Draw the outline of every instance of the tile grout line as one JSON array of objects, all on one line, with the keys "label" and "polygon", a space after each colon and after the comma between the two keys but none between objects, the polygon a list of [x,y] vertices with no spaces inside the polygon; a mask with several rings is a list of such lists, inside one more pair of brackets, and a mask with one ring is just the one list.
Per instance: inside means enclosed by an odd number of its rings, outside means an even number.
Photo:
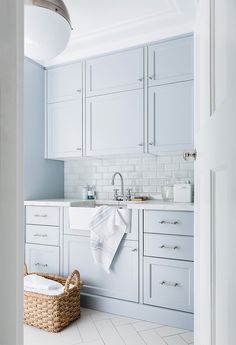
[{"label": "tile grout line", "polygon": [[166,339],[173,337],[179,336],[181,340],[183,340],[186,345],[191,345],[187,343],[181,336],[181,334],[184,334],[182,333],[180,334],[175,334],[168,336],[167,336],[163,338],[165,341],[166,343]]}]

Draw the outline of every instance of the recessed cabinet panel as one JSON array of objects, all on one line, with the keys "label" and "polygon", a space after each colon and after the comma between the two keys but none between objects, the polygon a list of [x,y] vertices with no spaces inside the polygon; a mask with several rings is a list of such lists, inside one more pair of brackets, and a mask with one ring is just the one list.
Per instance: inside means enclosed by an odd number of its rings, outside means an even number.
[{"label": "recessed cabinet panel", "polygon": [[48,105],[48,158],[59,158],[74,157],[78,157],[82,156],[82,100],[73,100],[75,101],[70,101],[51,104]]},{"label": "recessed cabinet panel", "polygon": [[82,292],[127,300],[138,302],[138,242],[132,241],[122,241],[119,247],[111,266],[111,271],[109,275],[101,268],[94,263],[90,246],[90,238],[83,236],[74,236],[64,235],[64,275],[67,275],[75,269],[80,271],[84,286],[83,287]]},{"label": "recessed cabinet panel", "polygon": [[92,59],[86,60],[86,96],[92,96],[127,90],[142,88],[143,86],[143,47],[138,49],[133,49]]},{"label": "recessed cabinet panel", "polygon": [[189,312],[193,312],[193,263],[191,262],[152,258],[144,257],[144,303],[147,304],[174,309]]},{"label": "recessed cabinet panel", "polygon": [[94,155],[120,154],[125,153],[134,153],[143,152],[143,90],[132,90],[134,91],[125,92],[89,98],[87,99],[86,110],[86,154],[91,156]]},{"label": "recessed cabinet panel", "polygon": [[47,99],[48,103],[50,103],[74,99],[82,98],[82,63],[81,62],[54,68],[47,70]]},{"label": "recessed cabinet panel", "polygon": [[148,80],[149,86],[151,86],[175,82],[193,79],[193,36],[188,36],[190,37],[185,37],[171,40],[152,45],[148,47]]},{"label": "recessed cabinet panel", "polygon": [[193,81],[186,81],[177,83],[158,86],[149,88],[149,102],[148,119],[149,127],[148,125],[149,139],[148,137],[149,152],[177,151],[180,150],[193,149],[193,124],[194,120],[193,115],[194,108],[193,89]]}]

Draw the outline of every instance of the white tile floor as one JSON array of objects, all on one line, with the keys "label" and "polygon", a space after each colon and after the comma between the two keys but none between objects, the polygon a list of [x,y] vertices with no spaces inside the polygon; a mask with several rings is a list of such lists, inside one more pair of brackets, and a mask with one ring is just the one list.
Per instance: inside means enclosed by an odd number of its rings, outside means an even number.
[{"label": "white tile floor", "polygon": [[24,345],[109,345],[189,345],[193,345],[193,332],[144,321],[119,316],[114,314],[110,314],[88,309],[82,308],[81,318],[59,333],[49,333],[30,326],[25,326],[24,341]]}]

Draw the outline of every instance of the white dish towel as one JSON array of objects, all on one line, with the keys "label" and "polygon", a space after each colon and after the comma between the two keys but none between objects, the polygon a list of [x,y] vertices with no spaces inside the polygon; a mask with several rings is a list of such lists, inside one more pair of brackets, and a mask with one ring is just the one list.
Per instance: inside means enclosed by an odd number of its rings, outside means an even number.
[{"label": "white dish towel", "polygon": [[90,241],[93,258],[95,263],[99,265],[103,268],[105,272],[109,273],[111,264],[124,234],[129,224],[126,223],[124,217],[120,213],[118,208],[111,207],[107,206],[96,207],[96,211],[94,215],[90,224]]}]

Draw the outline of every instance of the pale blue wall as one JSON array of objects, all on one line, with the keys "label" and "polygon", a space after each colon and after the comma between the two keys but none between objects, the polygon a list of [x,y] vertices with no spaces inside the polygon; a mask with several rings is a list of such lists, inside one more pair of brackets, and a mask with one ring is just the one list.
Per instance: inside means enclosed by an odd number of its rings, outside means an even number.
[{"label": "pale blue wall", "polygon": [[47,160],[44,159],[44,137],[45,126],[44,118],[45,104],[44,100],[45,76],[45,71],[41,66],[25,58],[24,85],[24,196],[25,200],[39,198],[59,198],[64,197],[64,163],[59,161]]}]

